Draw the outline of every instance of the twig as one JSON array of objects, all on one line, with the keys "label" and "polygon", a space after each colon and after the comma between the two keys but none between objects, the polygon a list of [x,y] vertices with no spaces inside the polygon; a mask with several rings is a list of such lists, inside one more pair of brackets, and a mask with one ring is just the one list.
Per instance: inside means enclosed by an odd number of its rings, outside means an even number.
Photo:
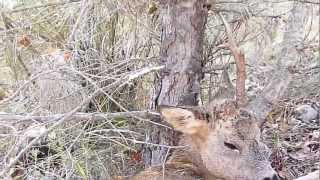
[{"label": "twig", "polygon": [[[73,121],[88,120],[99,121],[104,120],[108,118],[112,119],[117,118],[127,118],[135,116],[146,118],[158,117],[160,113],[149,111],[133,111],[129,112],[125,112],[107,113],[75,113],[64,120]],[[42,123],[55,122],[52,120],[58,119],[62,117],[65,117],[69,114],[57,114],[45,116],[37,116],[19,115],[7,113],[0,113],[0,123],[3,123],[7,125],[12,124],[22,123],[33,122],[38,122]]]},{"label": "twig", "polygon": [[[140,77],[145,74],[162,69],[165,67],[163,66],[156,66],[154,67],[147,67],[137,70],[126,75],[118,79],[117,81],[106,87],[100,88],[93,80],[86,76],[84,74],[77,70],[68,68],[69,70],[70,71],[71,71],[82,77],[92,85],[93,85],[95,89],[99,89],[101,93],[102,93],[106,96],[122,110],[126,112],[130,112],[120,104],[109,95],[106,91],[106,90],[116,86],[122,87],[122,86],[135,79]],[[132,115],[132,117],[141,121],[143,121],[151,123],[158,126],[162,126],[166,128],[170,128],[168,126],[152,121],[151,121],[148,119],[142,118],[138,116]]]},{"label": "twig", "polygon": [[[14,159],[10,161],[8,165],[4,167],[4,168],[0,173],[0,178],[3,177],[5,177],[5,174],[9,171],[11,167],[15,165],[24,154],[35,144],[44,136],[45,136],[52,131],[57,127],[62,124],[68,119],[69,119],[74,115],[75,115],[77,111],[78,111],[85,105],[90,102],[92,98],[93,98],[101,92],[101,89],[99,88],[90,95],[89,97],[82,101],[82,103],[71,111],[63,115],[58,116],[54,119],[51,120],[54,122],[56,122],[51,127],[39,134],[39,136],[35,138],[20,151]],[[155,69],[149,68],[149,70],[148,71],[144,70],[135,72],[136,75],[131,74],[131,76],[127,77],[128,79],[133,80],[143,75],[153,71]],[[155,68],[158,69],[160,68]]]},{"label": "twig", "polygon": [[166,163],[164,162],[166,162],[169,155],[169,153],[171,150],[170,146],[169,148],[168,146],[167,152],[165,156],[164,160],[162,164],[162,179],[165,180],[165,167]]},{"label": "twig", "polygon": [[73,40],[74,42],[74,38],[76,37],[74,37],[76,32],[78,29],[80,24],[83,20],[83,18],[85,14],[88,7],[89,6],[84,6],[86,5],[86,1],[82,1],[81,6],[82,7],[79,15],[77,19],[75,24],[74,25],[72,30],[68,38],[67,42],[68,46]]},{"label": "twig", "polygon": [[5,174],[9,171],[11,167],[15,165],[24,154],[35,144],[44,136],[45,136],[56,128],[68,119],[75,113],[79,110],[86,104],[101,91],[97,90],[86,99],[78,106],[64,116],[59,117],[55,119],[52,120],[55,122],[57,122],[49,128],[43,132],[37,137],[35,138],[20,151],[14,159],[10,161],[8,165],[1,171],[0,176],[1,177],[5,177]]}]

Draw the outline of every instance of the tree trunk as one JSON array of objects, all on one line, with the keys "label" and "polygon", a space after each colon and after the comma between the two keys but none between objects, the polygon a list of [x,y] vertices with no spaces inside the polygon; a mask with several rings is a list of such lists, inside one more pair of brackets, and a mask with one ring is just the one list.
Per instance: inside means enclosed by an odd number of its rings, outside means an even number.
[{"label": "tree trunk", "polygon": [[[203,42],[206,19],[208,10],[205,0],[168,0],[164,1],[161,1],[162,11],[162,39],[160,54],[160,61],[166,67],[161,72],[158,80],[156,86],[152,104],[153,109],[160,105],[168,105],[172,106],[185,105],[198,105],[198,102],[200,90],[200,81],[203,77],[202,68]],[[149,127],[150,132],[147,139],[153,143],[159,144],[174,145],[178,142],[178,135],[171,130],[167,128],[151,126],[153,127]],[[143,157],[146,166],[150,166],[158,165],[164,162],[167,154],[168,149],[163,147],[157,147],[153,146],[144,148]]]}]

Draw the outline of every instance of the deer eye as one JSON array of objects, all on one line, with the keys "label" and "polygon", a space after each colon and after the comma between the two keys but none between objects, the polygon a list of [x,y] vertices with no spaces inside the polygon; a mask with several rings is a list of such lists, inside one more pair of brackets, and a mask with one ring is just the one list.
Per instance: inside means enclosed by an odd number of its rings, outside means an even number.
[{"label": "deer eye", "polygon": [[225,142],[224,141],[224,145],[228,148],[232,150],[236,150],[239,151],[239,148],[235,145],[231,143]]}]

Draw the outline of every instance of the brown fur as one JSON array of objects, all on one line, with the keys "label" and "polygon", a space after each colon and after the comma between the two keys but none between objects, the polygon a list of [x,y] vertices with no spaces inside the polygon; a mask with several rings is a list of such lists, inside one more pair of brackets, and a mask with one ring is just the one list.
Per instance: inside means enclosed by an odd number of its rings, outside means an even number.
[{"label": "brown fur", "polygon": [[212,105],[208,108],[188,108],[164,107],[159,110],[166,121],[170,123],[175,129],[184,133],[179,144],[186,147],[184,148],[175,150],[170,158],[163,167],[153,167],[143,171],[133,177],[129,177],[126,179],[141,180],[192,180],[201,179],[216,180],[220,179],[229,180],[262,180],[265,178],[270,178],[270,180],[278,180],[276,174],[270,165],[269,159],[269,150],[260,140],[260,130],[258,127],[256,119],[247,110],[238,110],[233,102],[229,101],[224,101]]}]

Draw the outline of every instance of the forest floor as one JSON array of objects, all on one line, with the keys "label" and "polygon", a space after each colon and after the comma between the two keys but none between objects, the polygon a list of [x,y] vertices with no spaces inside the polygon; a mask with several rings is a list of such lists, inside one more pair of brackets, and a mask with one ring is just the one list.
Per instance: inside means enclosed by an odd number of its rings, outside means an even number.
[{"label": "forest floor", "polygon": [[295,111],[296,108],[302,105],[312,105],[319,106],[320,98],[318,97],[314,97],[310,99],[304,98],[285,100],[277,104],[269,115],[264,126],[263,137],[264,141],[272,150],[272,164],[279,174],[281,178],[290,180],[320,169],[320,121],[319,117],[313,120],[307,121],[297,118]]}]

